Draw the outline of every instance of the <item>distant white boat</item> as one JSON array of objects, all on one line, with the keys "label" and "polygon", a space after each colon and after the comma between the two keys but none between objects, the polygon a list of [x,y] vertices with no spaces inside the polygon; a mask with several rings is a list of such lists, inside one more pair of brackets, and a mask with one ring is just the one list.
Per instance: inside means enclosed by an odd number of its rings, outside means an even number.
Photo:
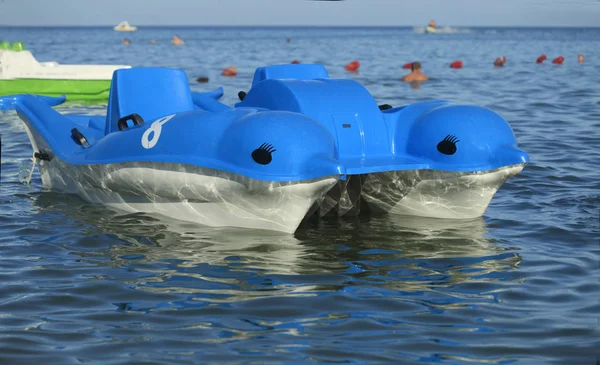
[{"label": "distant white boat", "polygon": [[123,21],[116,26],[114,28],[115,31],[129,31],[129,32],[138,30],[137,29],[137,27],[133,26],[131,26],[127,21]]},{"label": "distant white boat", "polygon": [[443,27],[437,27],[427,26],[425,27],[417,27],[413,28],[413,32],[420,34],[458,34],[471,33],[472,30],[464,28],[454,28],[449,26]]},{"label": "distant white boat", "polygon": [[425,33],[437,33],[437,26],[435,21],[433,20],[431,20],[425,29]]}]

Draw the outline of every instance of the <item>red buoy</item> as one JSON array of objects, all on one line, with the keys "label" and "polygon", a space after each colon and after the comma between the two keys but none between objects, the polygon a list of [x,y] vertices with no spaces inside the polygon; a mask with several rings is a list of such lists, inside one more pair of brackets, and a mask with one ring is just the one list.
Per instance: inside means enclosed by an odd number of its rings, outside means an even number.
[{"label": "red buoy", "polygon": [[404,64],[402,68],[405,69],[411,69],[412,67],[412,62]]},{"label": "red buoy", "polygon": [[450,68],[463,68],[463,62],[460,60],[456,60],[458,61],[455,61],[450,64]]},{"label": "red buoy", "polygon": [[348,71],[353,72],[357,71],[360,66],[360,62],[355,60],[346,65],[345,68]]},{"label": "red buoy", "polygon": [[556,58],[551,61],[555,64],[562,64],[564,61],[564,57],[562,56],[560,56]]},{"label": "red buoy", "polygon": [[537,58],[536,63],[538,63],[538,64],[543,62],[543,61],[547,59],[547,56],[544,54],[543,54]]},{"label": "red buoy", "polygon": [[300,64],[300,63],[298,60],[294,60],[290,63],[293,64]]},{"label": "red buoy", "polygon": [[231,66],[226,68],[222,71],[221,75],[226,76],[236,76],[237,74],[237,69],[235,66]]}]

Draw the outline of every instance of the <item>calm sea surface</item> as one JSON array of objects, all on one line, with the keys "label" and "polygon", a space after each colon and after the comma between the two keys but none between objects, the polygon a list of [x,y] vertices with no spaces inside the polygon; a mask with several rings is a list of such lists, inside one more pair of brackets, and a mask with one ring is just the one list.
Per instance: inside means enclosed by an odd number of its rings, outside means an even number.
[{"label": "calm sea surface", "polygon": [[[30,187],[18,184],[18,164],[32,153],[24,128],[14,112],[0,113],[2,144],[2,173],[0,187],[0,364],[272,364],[337,363],[360,364],[596,364],[600,347],[599,319],[600,311],[600,29],[459,29],[450,34],[426,35],[409,28],[142,28],[130,35],[107,28],[0,28],[0,39],[23,41],[39,60],[67,63],[110,63],[184,68],[195,91],[225,87],[224,103],[233,104],[240,90],[248,90],[255,67],[293,61],[324,63],[332,77],[353,77],[365,85],[379,102],[396,106],[435,98],[483,105],[500,113],[511,123],[521,147],[530,154],[531,164],[502,187],[481,220],[449,221],[389,216],[385,218],[330,220],[305,224],[293,235],[226,229],[212,229],[135,214],[127,215],[85,203],[77,197],[43,190],[37,172]],[[416,89],[400,82],[402,64],[419,59],[431,81]],[[62,112],[103,114],[104,106],[58,106]],[[540,54],[565,57],[564,65],[534,64]],[[342,66],[355,59],[361,62],[360,74],[347,74]],[[234,64],[240,73],[234,78],[220,77],[220,70]],[[508,60],[505,68],[493,68],[492,61],[503,54]],[[168,42],[175,32],[187,42],[175,48]],[[463,59],[464,70],[449,69],[450,61]],[[196,84],[198,75],[210,77],[209,84]],[[586,64],[577,64],[577,53],[586,55]],[[129,47],[120,43],[125,36],[133,41]]]}]

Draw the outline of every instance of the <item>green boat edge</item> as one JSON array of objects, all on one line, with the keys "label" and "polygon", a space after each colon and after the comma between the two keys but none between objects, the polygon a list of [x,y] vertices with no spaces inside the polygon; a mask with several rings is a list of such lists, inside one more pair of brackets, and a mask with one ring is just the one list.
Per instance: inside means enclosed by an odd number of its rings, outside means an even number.
[{"label": "green boat edge", "polygon": [[31,94],[56,97],[66,95],[67,101],[87,101],[91,102],[108,100],[110,90],[111,80],[82,80],[60,79],[28,79],[23,78],[19,79],[0,80],[0,95]]}]

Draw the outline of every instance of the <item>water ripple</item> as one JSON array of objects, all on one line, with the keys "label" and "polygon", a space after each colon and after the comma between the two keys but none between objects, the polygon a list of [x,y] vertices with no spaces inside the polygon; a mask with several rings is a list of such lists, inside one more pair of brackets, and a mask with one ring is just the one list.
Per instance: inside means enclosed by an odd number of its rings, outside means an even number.
[{"label": "water ripple", "polygon": [[[481,30],[431,37],[406,29],[384,28],[369,29],[351,28],[315,29],[155,28],[133,33],[131,48],[121,46],[121,35],[108,29],[4,29],[6,38],[23,40],[41,61],[112,63],[185,68],[190,78],[209,76],[209,84],[191,84],[194,92],[225,86],[224,103],[233,104],[238,90],[248,90],[255,67],[294,60],[325,63],[333,77],[351,77],[364,84],[380,103],[399,105],[438,98],[482,105],[497,111],[511,123],[520,145],[532,157],[522,174],[507,182],[494,198],[484,218],[464,221],[447,221],[393,216],[305,222],[295,235],[206,228],[142,214],[125,214],[98,206],[90,206],[77,197],[42,190],[37,172],[30,187],[17,184],[18,164],[33,153],[21,122],[13,112],[0,112],[2,140],[2,178],[0,186],[0,363],[101,364],[303,364],[307,363],[588,364],[597,359],[598,333],[600,254],[600,182],[599,161],[600,92],[597,83],[598,29]],[[417,89],[399,82],[402,64],[419,59],[432,81]],[[549,49],[560,49],[567,59],[564,66],[534,64],[536,56]],[[67,104],[57,108],[62,112],[101,115],[106,105]],[[361,73],[349,75],[342,68],[351,59],[361,60]],[[236,63],[240,73],[236,79],[218,76],[222,68]],[[495,69],[491,64],[495,55],[505,54],[509,60],[505,69]],[[174,50],[167,42],[175,30],[187,44]],[[462,71],[447,68],[449,60],[463,57],[466,66]],[[573,57],[584,52],[587,64],[578,66]]]}]

